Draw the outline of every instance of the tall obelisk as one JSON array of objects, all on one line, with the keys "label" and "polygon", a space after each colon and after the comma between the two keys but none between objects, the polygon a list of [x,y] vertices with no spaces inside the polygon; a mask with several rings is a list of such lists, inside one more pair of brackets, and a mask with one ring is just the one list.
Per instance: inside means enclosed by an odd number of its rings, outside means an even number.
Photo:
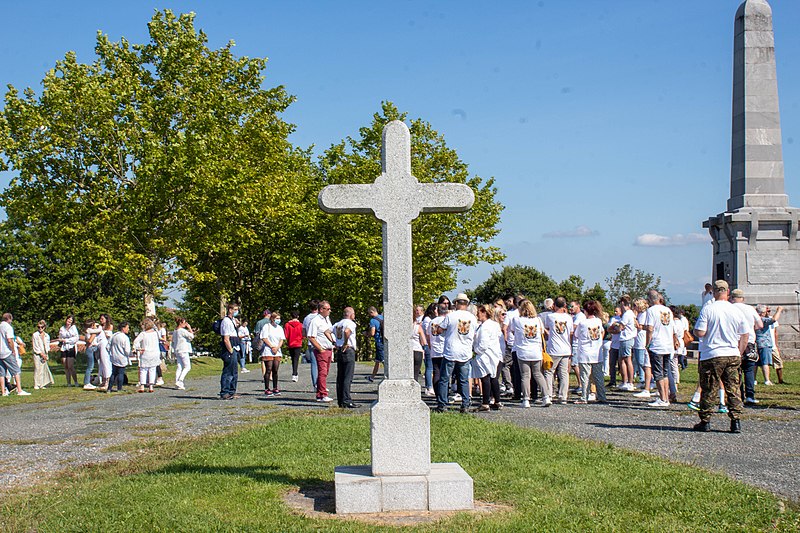
[{"label": "tall obelisk", "polygon": [[732,140],[730,195],[726,212],[710,218],[702,225],[710,231],[713,243],[713,279],[724,279],[734,288],[744,289],[749,304],[762,303],[785,308],[779,337],[781,350],[787,355],[798,355],[798,290],[800,286],[800,249],[798,241],[800,210],[788,206],[788,197],[785,192],[780,119],[772,14],[767,0],[745,0],[738,9],[735,20]]}]

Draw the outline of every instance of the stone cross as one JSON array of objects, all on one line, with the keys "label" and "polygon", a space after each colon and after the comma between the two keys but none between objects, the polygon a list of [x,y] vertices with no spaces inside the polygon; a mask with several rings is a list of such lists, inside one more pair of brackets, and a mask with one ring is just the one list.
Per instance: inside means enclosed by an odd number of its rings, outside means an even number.
[{"label": "stone cross", "polygon": [[474,201],[474,194],[468,185],[449,183],[420,183],[411,173],[411,150],[409,130],[402,121],[392,121],[384,127],[382,139],[382,173],[373,184],[328,185],[319,194],[319,205],[325,212],[373,214],[382,222],[383,252],[383,290],[385,357],[385,377],[378,389],[378,401],[371,406],[371,465],[337,467],[335,473],[336,513],[372,513],[386,511],[431,510],[460,510],[473,508],[473,483],[471,477],[456,463],[430,464],[430,410],[422,400],[420,387],[413,375],[413,355],[410,343],[413,309],[411,222],[423,213],[468,211]]},{"label": "stone cross", "polygon": [[466,184],[444,183],[420,183],[411,173],[410,132],[402,121],[392,121],[383,129],[381,158],[382,172],[373,184],[351,184],[326,186],[321,192],[318,199],[321,210],[330,213],[345,213],[374,214],[382,223],[383,251],[383,290],[385,346],[385,374],[388,379],[413,379],[413,355],[409,345],[413,304],[412,269],[412,239],[411,222],[422,213],[466,212],[474,203],[474,192]]}]

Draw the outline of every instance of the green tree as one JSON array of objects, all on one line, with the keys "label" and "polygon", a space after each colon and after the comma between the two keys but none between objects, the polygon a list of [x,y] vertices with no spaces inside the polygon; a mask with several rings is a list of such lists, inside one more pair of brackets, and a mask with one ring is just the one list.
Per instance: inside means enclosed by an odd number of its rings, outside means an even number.
[{"label": "green tree", "polygon": [[[232,42],[217,50],[208,49],[206,34],[195,29],[193,13],[177,16],[168,10],[155,13],[148,25],[150,41],[133,45],[123,38],[116,42],[98,32],[95,62],[80,65],[71,51],[44,76],[42,95],[9,87],[0,121],[0,148],[3,154],[2,166],[16,174],[1,200],[8,218],[2,227],[3,238],[26,250],[3,276],[3,283],[26,289],[34,309],[64,309],[92,301],[109,308],[132,311],[143,298],[159,300],[163,289],[175,281],[214,285],[217,294],[240,295],[246,292],[244,262],[258,258],[256,253],[271,236],[268,224],[285,216],[309,187],[300,178],[309,174],[309,154],[294,149],[286,139],[293,128],[277,116],[293,101],[283,88],[262,89],[266,59],[234,56]],[[51,279],[34,281],[27,289],[18,280],[34,270]]]},{"label": "green tree", "polygon": [[[505,266],[501,270],[492,272],[487,280],[470,292],[471,296],[480,303],[489,303],[498,298],[510,295],[522,294],[538,305],[545,299],[549,297],[559,296],[559,286],[550,276],[530,266],[515,265],[513,266]],[[572,283],[574,284],[577,280],[570,278]]]},{"label": "green tree", "polygon": [[632,299],[642,298],[646,298],[648,291],[652,289],[658,290],[664,297],[667,302],[668,300],[666,293],[661,286],[661,277],[638,269],[634,269],[630,264],[626,264],[618,268],[614,276],[606,279],[608,297],[611,303],[617,302],[622,295],[626,294],[630,295]]}]

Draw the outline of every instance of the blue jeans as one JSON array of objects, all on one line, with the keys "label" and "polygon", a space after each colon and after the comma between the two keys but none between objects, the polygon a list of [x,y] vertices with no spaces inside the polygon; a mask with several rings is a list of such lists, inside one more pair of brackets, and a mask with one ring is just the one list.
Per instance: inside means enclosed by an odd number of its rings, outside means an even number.
[{"label": "blue jeans", "polygon": [[639,381],[643,382],[644,380],[645,368],[648,355],[646,349],[633,348],[633,362],[635,375],[639,377]]},{"label": "blue jeans", "polygon": [[424,350],[425,380],[425,387],[430,389],[433,385],[432,386],[433,366],[431,356],[430,347],[425,345]]},{"label": "blue jeans", "polygon": [[95,363],[95,354],[97,350],[97,347],[86,347],[87,365],[84,380],[84,385],[91,384],[91,375],[94,369]]},{"label": "blue jeans", "polygon": [[462,397],[462,408],[467,409],[470,405],[470,389],[469,384],[470,362],[460,362],[452,361],[442,358],[441,363],[440,378],[437,389],[437,408],[444,409],[449,404],[448,393],[450,378],[454,373],[458,378],[459,392]]},{"label": "blue jeans", "polygon": [[742,357],[741,368],[744,378],[742,381],[743,397],[747,399],[755,399],[755,377],[757,365],[757,361],[751,361],[745,357]]},{"label": "blue jeans", "polygon": [[318,364],[315,356],[311,347],[309,347],[304,357],[305,361],[310,363],[311,367],[311,377],[313,388],[315,391],[317,387],[318,375]]},{"label": "blue jeans", "polygon": [[221,387],[220,392],[221,397],[233,395],[236,391],[238,383],[238,364],[236,355],[223,349],[220,356],[223,363],[223,367],[220,382]]},{"label": "blue jeans", "polygon": [[239,366],[240,366],[242,370],[246,368],[246,355],[244,349],[242,348],[240,352],[237,353]]}]

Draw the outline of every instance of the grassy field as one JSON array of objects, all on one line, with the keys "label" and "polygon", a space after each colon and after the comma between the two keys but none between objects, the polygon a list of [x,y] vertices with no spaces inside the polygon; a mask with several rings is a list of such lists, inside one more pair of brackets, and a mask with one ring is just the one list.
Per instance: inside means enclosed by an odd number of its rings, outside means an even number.
[{"label": "grassy field", "polygon": [[[392,529],[350,520],[309,518],[292,512],[282,501],[282,495],[293,488],[331,487],[334,466],[369,463],[369,417],[362,415],[353,416],[275,411],[257,427],[243,428],[232,434],[212,438],[145,444],[136,459],[69,472],[40,486],[1,498],[0,517],[4,531],[60,532],[93,530],[140,531],[381,531]],[[596,530],[685,531],[797,531],[800,526],[800,513],[769,493],[743,485],[724,476],[603,445],[453,414],[432,416],[433,461],[457,461],[473,476],[477,500],[506,505],[510,509],[486,516],[460,514],[413,529],[421,531],[581,531]]]}]

